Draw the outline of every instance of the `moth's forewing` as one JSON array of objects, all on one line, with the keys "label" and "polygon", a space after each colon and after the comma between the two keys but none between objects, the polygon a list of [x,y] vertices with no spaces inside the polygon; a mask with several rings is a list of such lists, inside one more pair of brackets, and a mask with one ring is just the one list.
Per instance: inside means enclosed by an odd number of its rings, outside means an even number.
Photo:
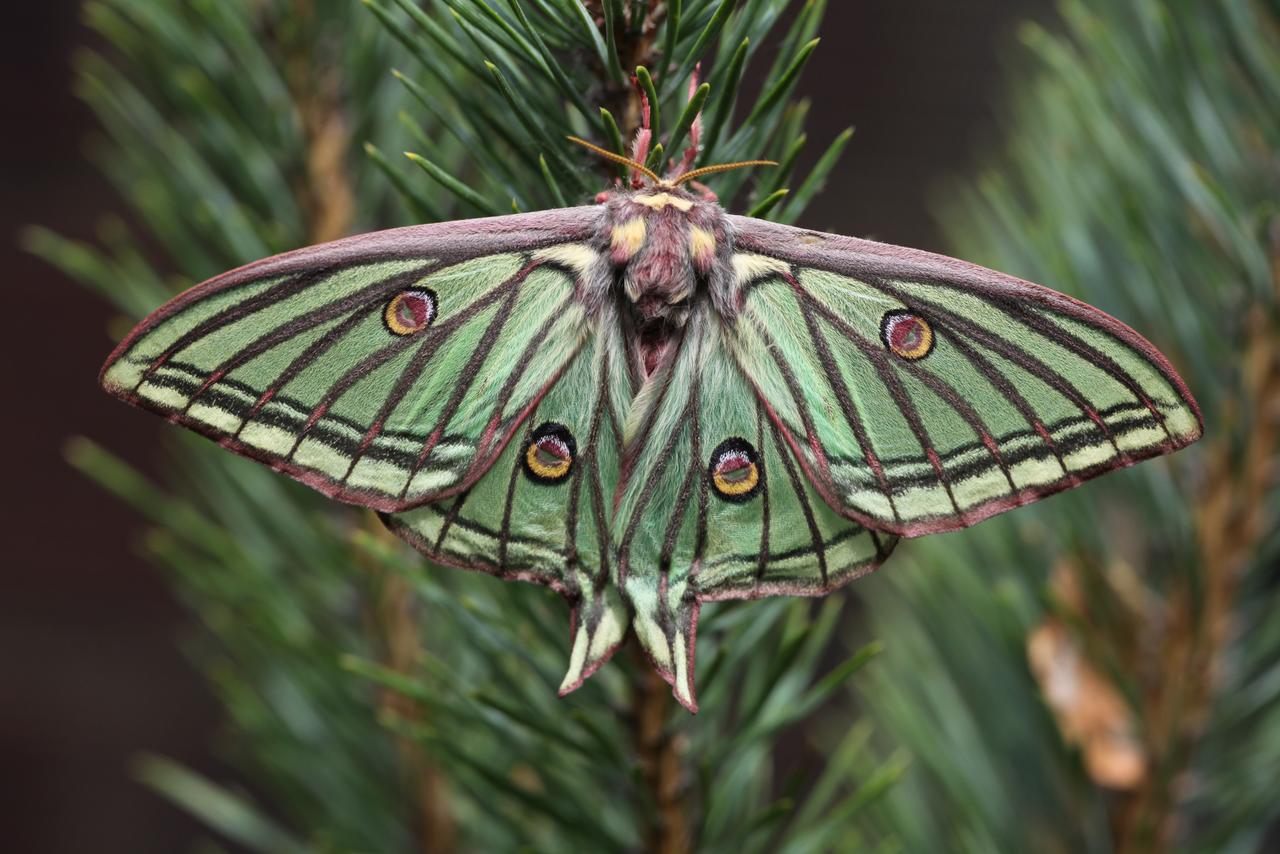
[{"label": "moth's forewing", "polygon": [[739,363],[764,399],[773,402],[775,418],[806,471],[828,501],[865,525],[906,536],[953,530],[1078,484],[1107,471],[1181,448],[1202,435],[1201,415],[1188,389],[1166,359],[1140,335],[1097,309],[1042,287],[957,260],[903,248],[734,217],[738,250],[778,262],[777,268],[756,261],[760,274],[747,283],[741,321],[733,326]]}]

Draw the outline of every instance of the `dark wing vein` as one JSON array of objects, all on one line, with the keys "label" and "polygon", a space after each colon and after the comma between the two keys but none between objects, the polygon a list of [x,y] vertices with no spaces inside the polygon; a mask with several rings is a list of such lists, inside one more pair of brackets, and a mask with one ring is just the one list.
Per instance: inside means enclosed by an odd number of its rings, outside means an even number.
[{"label": "dark wing vein", "polygon": [[[853,400],[842,372],[839,368],[826,338],[817,327],[811,312],[802,308],[802,312],[808,333],[814,344],[819,359],[847,422],[851,428],[859,447],[888,503],[895,521],[901,520],[891,489],[878,456],[872,446],[856,404]],[[798,296],[803,300],[809,295],[805,292],[799,292]]]},{"label": "dark wing vein", "polygon": [[777,455],[781,459],[789,481],[810,532],[814,555],[816,556],[823,588],[828,586],[828,569],[826,557],[826,548],[811,505],[805,493],[804,485],[781,436],[777,425],[770,421],[770,428]]},{"label": "dark wing vein", "polygon": [[[1121,385],[1152,413],[1153,418],[1160,424],[1168,439],[1172,441],[1173,437],[1167,426],[1163,415],[1129,373],[1109,356],[1086,342],[1064,327],[1053,324],[1017,303],[1008,300],[991,297],[990,302],[1021,321],[1043,336],[1063,347],[1085,361],[1102,370],[1115,381]],[[1052,310],[1044,307],[1047,312]]]},{"label": "dark wing vein", "polygon": [[[1070,380],[1028,351],[1013,346],[999,336],[991,333],[940,305],[931,303],[926,310],[929,315],[942,323],[952,332],[966,336],[978,344],[1006,359],[1048,385],[1071,402],[1100,429],[1120,458],[1125,459],[1129,456],[1120,449],[1110,428],[1075,385]],[[913,302],[892,287],[882,284],[876,286],[905,305],[912,306]]]},{"label": "dark wing vein", "polygon": [[[761,537],[757,560],[756,581],[757,587],[762,580],[769,563],[770,535],[770,503],[769,499],[771,486],[769,482],[766,467],[762,465],[760,469],[760,476],[763,480],[762,487],[760,491],[761,505]],[[755,407],[757,428],[756,433],[756,445],[763,453],[764,443],[764,412],[757,402]]]},{"label": "dark wing vein", "polygon": [[[896,364],[910,375],[928,387],[972,429],[984,445],[1003,474],[1011,489],[1017,490],[1006,461],[1000,453],[993,435],[980,415],[959,393],[952,385],[939,376],[913,362],[905,361]],[[880,348],[867,341],[851,326],[806,292],[801,290],[801,297],[806,307],[805,314],[808,319],[810,311],[815,311],[847,338],[852,341],[870,358],[877,359],[888,366],[888,358]],[[940,460],[934,467],[941,473]]]}]

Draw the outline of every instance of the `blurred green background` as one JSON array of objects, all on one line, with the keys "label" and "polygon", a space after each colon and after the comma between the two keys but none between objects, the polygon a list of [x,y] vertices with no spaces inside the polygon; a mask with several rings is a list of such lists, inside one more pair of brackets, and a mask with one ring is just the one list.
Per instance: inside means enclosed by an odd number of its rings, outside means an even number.
[{"label": "blurred green background", "polygon": [[[5,422],[18,470],[0,624],[0,737],[14,850],[170,850],[197,847],[345,850],[663,849],[662,809],[636,719],[645,696],[642,671],[624,660],[567,702],[550,697],[565,642],[562,604],[538,590],[426,566],[376,534],[367,520],[109,400],[93,382],[113,337],[170,291],[246,260],[347,231],[477,211],[394,156],[407,147],[439,160],[496,205],[555,203],[535,162],[464,144],[447,126],[482,131],[486,110],[503,119],[501,92],[467,67],[493,56],[550,123],[565,111],[563,91],[522,66],[519,21],[507,3],[422,4],[461,52],[453,57],[396,2],[382,16],[347,1],[227,3],[114,1],[24,4],[6,35],[6,78],[20,129],[5,135],[5,234],[34,222],[51,227],[10,243],[9,350],[21,404]],[[705,712],[694,720],[660,706],[686,840],[705,850],[1260,851],[1277,847],[1275,788],[1280,775],[1280,622],[1277,618],[1277,446],[1280,442],[1280,219],[1280,43],[1274,2],[1162,0],[943,3],[683,2],[677,66],[724,8],[725,25],[704,43],[713,82],[747,32],[754,37],[737,117],[780,76],[813,30],[823,38],[795,88],[724,146],[786,159],[805,128],[791,187],[806,187],[845,126],[858,128],[813,204],[774,210],[809,226],[956,254],[1082,297],[1139,329],[1172,358],[1206,410],[1206,439],[1195,447],[962,532],[904,544],[886,570],[821,603],[774,602],[709,608],[699,674]],[[583,99],[609,96],[591,41],[559,0],[523,4]],[[617,46],[648,3],[588,3],[604,36],[609,11]],[[731,183],[742,211],[763,188]],[[465,675],[456,691],[442,676],[446,666]],[[389,75],[401,68],[427,101]],[[495,8],[519,40],[484,14]]]}]

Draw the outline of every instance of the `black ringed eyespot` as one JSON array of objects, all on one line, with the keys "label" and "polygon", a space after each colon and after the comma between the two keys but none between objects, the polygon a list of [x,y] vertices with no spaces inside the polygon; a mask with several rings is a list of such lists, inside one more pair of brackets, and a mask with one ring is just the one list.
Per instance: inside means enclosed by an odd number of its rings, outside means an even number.
[{"label": "black ringed eyespot", "polygon": [[723,500],[736,503],[746,502],[758,494],[763,484],[763,472],[759,457],[754,447],[744,439],[733,437],[721,442],[712,452],[708,466],[708,478],[715,494]]},{"label": "black ringed eyespot", "polygon": [[554,422],[545,422],[534,430],[523,455],[523,466],[526,473],[534,482],[549,485],[564,481],[570,475],[576,456],[576,443],[570,431],[562,425]]},{"label": "black ringed eyespot", "polygon": [[890,351],[901,358],[911,361],[922,359],[931,353],[936,343],[936,337],[931,323],[925,318],[910,310],[900,309],[887,312],[882,317],[880,328],[881,340]]},{"label": "black ringed eyespot", "polygon": [[409,336],[430,327],[436,316],[438,303],[435,292],[427,288],[400,291],[387,304],[383,313],[383,321],[388,330],[397,336]]}]

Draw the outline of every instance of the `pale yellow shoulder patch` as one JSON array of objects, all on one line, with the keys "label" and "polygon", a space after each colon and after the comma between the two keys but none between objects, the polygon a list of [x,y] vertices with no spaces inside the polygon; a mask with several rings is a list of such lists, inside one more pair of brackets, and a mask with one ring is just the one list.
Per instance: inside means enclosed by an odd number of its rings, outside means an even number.
[{"label": "pale yellow shoulder patch", "polygon": [[611,247],[615,255],[615,261],[628,259],[636,254],[644,244],[646,236],[646,224],[643,217],[636,217],[625,222],[615,224],[612,229],[611,240]]},{"label": "pale yellow shoulder patch", "polygon": [[789,266],[784,262],[767,256],[751,253],[740,252],[733,255],[733,266],[737,283],[741,286],[757,279],[772,275],[779,275],[789,271]]},{"label": "pale yellow shoulder patch", "polygon": [[716,239],[714,233],[693,225],[690,229],[690,251],[694,256],[714,255],[716,251]]},{"label": "pale yellow shoulder patch", "polygon": [[585,276],[597,257],[597,253],[589,245],[580,243],[572,243],[547,247],[534,253],[534,259],[562,265],[569,268],[581,276]]}]

